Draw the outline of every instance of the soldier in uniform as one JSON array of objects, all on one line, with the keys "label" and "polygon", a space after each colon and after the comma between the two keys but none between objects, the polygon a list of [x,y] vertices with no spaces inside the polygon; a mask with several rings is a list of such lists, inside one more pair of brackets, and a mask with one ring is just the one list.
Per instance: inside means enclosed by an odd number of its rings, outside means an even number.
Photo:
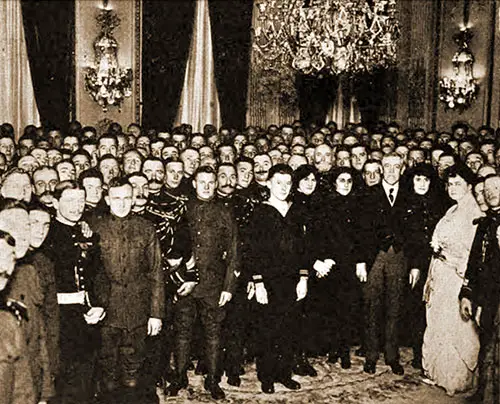
[{"label": "soldier in uniform", "polygon": [[0,222],[3,229],[8,231],[18,240],[16,250],[17,261],[15,270],[6,293],[8,304],[13,302],[26,308],[29,315],[29,321],[21,322],[26,341],[35,390],[35,395],[38,401],[47,401],[55,395],[47,348],[47,340],[45,319],[41,308],[44,302],[44,291],[42,287],[41,275],[33,264],[30,256],[26,256],[30,243],[30,218],[25,206],[20,202],[13,200],[5,199],[0,210]]},{"label": "soldier in uniform", "polygon": [[85,191],[74,181],[64,181],[57,185],[54,194],[54,206],[57,212],[44,245],[44,252],[54,263],[58,302],[60,313],[60,367],[56,385],[56,393],[61,404],[87,404],[92,400],[94,393],[93,376],[99,332],[95,325],[104,318],[109,290],[109,282],[101,266],[97,236],[85,237],[79,223],[85,207]]},{"label": "soldier in uniform", "polygon": [[106,216],[94,227],[100,238],[103,268],[111,282],[110,295],[107,310],[107,316],[102,325],[102,345],[100,353],[100,362],[104,389],[108,398],[112,401],[112,396],[122,387],[131,389],[124,394],[123,400],[134,398],[133,402],[154,403],[158,402],[154,389],[144,375],[144,363],[146,359],[146,339],[148,335],[155,336],[160,332],[164,315],[164,283],[161,262],[161,252],[158,238],[153,225],[145,219],[137,215],[131,215],[133,190],[127,178],[112,179],[109,184],[109,192],[105,199],[110,208],[110,214]]},{"label": "soldier in uniform", "polygon": [[199,315],[204,328],[205,346],[205,359],[208,370],[208,375],[205,380],[205,389],[209,391],[213,399],[221,399],[226,396],[218,384],[217,375],[219,359],[221,325],[225,315],[224,307],[232,298],[235,279],[235,271],[238,271],[237,252],[237,229],[230,212],[214,198],[217,185],[217,175],[211,167],[203,166],[196,171],[193,182],[197,197],[189,203],[187,214],[190,232],[192,237],[194,254],[200,277],[200,281],[192,293],[186,296],[180,296],[175,306],[174,326],[176,333],[175,339],[176,379],[168,388],[168,395],[177,395],[180,389],[187,387],[188,382],[186,373],[189,362],[190,348],[195,318]]},{"label": "soldier in uniform", "polygon": [[34,387],[25,339],[20,324],[27,319],[26,311],[20,306],[6,301],[4,292],[15,267],[15,240],[11,235],[3,230],[0,230],[0,324],[3,324],[0,328],[0,404],[36,404]]}]

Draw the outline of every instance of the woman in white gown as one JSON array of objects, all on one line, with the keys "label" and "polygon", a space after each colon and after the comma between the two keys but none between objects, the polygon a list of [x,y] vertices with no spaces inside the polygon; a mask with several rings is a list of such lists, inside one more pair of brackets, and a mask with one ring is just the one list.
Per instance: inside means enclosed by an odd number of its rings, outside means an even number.
[{"label": "woman in white gown", "polygon": [[424,375],[433,383],[444,388],[449,395],[470,390],[475,387],[477,372],[477,360],[480,346],[478,333],[473,322],[464,320],[461,316],[458,296],[462,285],[470,251],[477,226],[472,221],[482,215],[472,193],[472,185],[475,177],[466,166],[460,164],[449,168],[445,177],[448,195],[458,203],[453,205],[438,223],[433,234],[431,245],[434,251],[434,255],[431,261],[427,280],[424,289],[424,299],[426,303],[426,315],[427,323],[422,350]]}]

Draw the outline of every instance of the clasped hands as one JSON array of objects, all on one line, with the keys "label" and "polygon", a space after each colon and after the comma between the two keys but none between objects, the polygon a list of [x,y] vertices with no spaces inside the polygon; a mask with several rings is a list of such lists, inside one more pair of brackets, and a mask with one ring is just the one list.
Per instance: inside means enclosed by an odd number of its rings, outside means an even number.
[{"label": "clasped hands", "polygon": [[[469,299],[465,297],[461,299],[460,304],[460,311],[462,318],[466,321],[467,321],[473,317],[473,314],[472,303]],[[476,310],[476,313],[474,317],[474,320],[479,327],[480,325],[480,320],[482,312],[482,307],[478,306]]]},{"label": "clasped hands", "polygon": [[[250,300],[255,296],[257,302],[264,305],[268,303],[268,294],[263,282],[253,283],[255,282],[248,282],[247,287],[247,299]],[[306,276],[300,278],[299,282],[297,283],[296,290],[297,297],[296,301],[299,301],[303,299],[307,296],[308,289],[307,280]]]}]

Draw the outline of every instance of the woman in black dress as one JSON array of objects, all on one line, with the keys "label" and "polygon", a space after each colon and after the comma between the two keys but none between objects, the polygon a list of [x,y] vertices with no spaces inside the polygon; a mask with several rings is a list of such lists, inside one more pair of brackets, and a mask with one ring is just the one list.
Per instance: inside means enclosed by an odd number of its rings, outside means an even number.
[{"label": "woman in black dress", "polygon": [[432,254],[430,243],[435,226],[450,206],[449,199],[442,199],[436,172],[430,164],[420,163],[411,169],[407,175],[410,192],[409,203],[406,214],[403,219],[406,244],[405,251],[408,261],[409,269],[418,269],[420,273],[418,280],[411,286],[406,303],[407,313],[406,317],[410,322],[408,329],[410,333],[407,337],[413,349],[413,356],[412,367],[422,369],[422,349],[423,337],[426,326],[426,315],[425,304],[422,299],[423,287],[427,278],[427,274]]},{"label": "woman in black dress", "polygon": [[357,196],[354,191],[358,186],[354,183],[358,177],[353,169],[349,167],[340,167],[334,171],[333,176],[335,187],[335,193],[325,205],[319,232],[323,237],[316,239],[316,257],[323,261],[330,259],[334,261],[334,265],[330,269],[329,273],[318,280],[311,294],[311,298],[315,303],[315,310],[321,315],[324,325],[321,329],[328,342],[329,362],[334,363],[340,358],[342,368],[347,369],[351,367],[350,348],[356,336],[356,328],[362,314],[361,309],[362,303],[360,282],[356,275],[356,268],[358,253],[362,244],[358,230],[359,206]]},{"label": "woman in black dress", "polygon": [[[304,260],[308,262],[307,268],[312,268],[316,257],[311,254],[315,240],[318,236],[314,231],[317,222],[320,217],[321,205],[317,187],[319,176],[317,169],[311,165],[303,165],[295,169],[293,179],[292,214],[300,221],[302,232],[304,239]],[[307,353],[317,351],[318,344],[315,340],[316,331],[310,332],[322,326],[319,320],[315,317],[315,313],[309,303],[310,293],[308,293],[308,297],[299,304],[299,338],[297,347],[298,349],[295,360],[294,373],[301,376],[317,376],[317,372],[308,360]],[[314,277],[309,279],[309,292],[313,290],[310,285],[316,281]]]},{"label": "woman in black dress", "polygon": [[292,203],[288,201],[292,186],[293,171],[289,166],[278,164],[271,168],[267,185],[270,191],[269,199],[256,207],[250,225],[249,268],[255,287],[254,321],[256,325],[257,367],[257,374],[262,386],[262,391],[266,393],[274,393],[274,382],[278,382],[290,389],[300,389],[300,384],[292,379],[293,357],[296,350],[296,340],[298,320],[297,302],[306,296],[308,273],[303,263],[303,242],[301,224],[290,209]]}]

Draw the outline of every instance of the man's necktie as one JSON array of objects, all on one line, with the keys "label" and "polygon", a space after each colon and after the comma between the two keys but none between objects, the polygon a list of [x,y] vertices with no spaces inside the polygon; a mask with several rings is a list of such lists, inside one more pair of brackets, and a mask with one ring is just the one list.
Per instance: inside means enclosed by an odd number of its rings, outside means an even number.
[{"label": "man's necktie", "polygon": [[390,188],[389,193],[389,198],[391,205],[394,203],[394,188]]}]

